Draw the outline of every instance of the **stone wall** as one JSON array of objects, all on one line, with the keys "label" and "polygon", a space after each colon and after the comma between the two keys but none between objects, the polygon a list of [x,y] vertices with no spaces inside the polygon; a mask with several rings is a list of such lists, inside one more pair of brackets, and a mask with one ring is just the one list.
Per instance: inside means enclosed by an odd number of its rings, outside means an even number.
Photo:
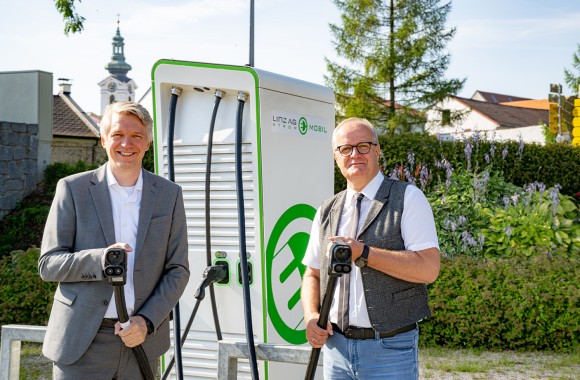
[{"label": "stone wall", "polygon": [[37,182],[38,132],[38,125],[34,124],[29,124],[6,122],[0,121],[0,220],[24,198],[36,188]]}]

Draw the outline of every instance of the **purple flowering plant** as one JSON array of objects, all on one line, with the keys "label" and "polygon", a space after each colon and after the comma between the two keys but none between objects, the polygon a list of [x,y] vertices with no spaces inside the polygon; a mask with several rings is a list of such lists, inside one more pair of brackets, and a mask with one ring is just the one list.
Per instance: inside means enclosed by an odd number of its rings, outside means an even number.
[{"label": "purple flowering plant", "polygon": [[[438,184],[425,193],[431,204],[437,225],[440,247],[443,254],[450,257],[461,254],[477,257],[506,257],[523,255],[528,257],[539,254],[552,255],[556,252],[566,255],[580,252],[580,225],[578,221],[579,209],[570,197],[561,194],[557,185],[548,190],[543,183],[535,182],[522,188],[507,182],[500,171],[494,169],[494,160],[504,160],[509,153],[506,146],[500,147],[501,155],[494,155],[498,145],[492,140],[490,151],[485,154],[485,162],[472,161],[474,149],[479,149],[479,135],[475,134],[472,138],[464,141],[465,166],[460,164],[453,166],[445,157],[435,163],[435,168],[445,169],[445,180],[440,179]],[[525,145],[520,137],[520,144],[516,154],[517,159],[521,159]],[[407,178],[411,172],[403,171]],[[422,188],[426,186],[420,181]]]}]

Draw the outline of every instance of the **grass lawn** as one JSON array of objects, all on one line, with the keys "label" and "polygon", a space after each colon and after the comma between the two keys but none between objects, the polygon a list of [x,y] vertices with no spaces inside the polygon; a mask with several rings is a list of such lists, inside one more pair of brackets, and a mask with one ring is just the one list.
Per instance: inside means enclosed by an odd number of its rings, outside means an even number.
[{"label": "grass lawn", "polygon": [[[580,350],[569,353],[535,352],[492,352],[469,349],[456,350],[444,348],[421,348],[419,352],[420,358],[420,380],[466,379],[543,379],[547,380],[566,379],[578,379],[580,375]],[[20,378],[30,380],[51,380],[51,363],[42,356],[40,344],[22,342],[22,349]]]},{"label": "grass lawn", "polygon": [[492,352],[468,349],[457,350],[442,348],[421,348],[419,352],[420,360],[420,379],[428,380],[443,379],[546,379],[578,379],[580,372],[580,350],[570,353],[534,352]]}]

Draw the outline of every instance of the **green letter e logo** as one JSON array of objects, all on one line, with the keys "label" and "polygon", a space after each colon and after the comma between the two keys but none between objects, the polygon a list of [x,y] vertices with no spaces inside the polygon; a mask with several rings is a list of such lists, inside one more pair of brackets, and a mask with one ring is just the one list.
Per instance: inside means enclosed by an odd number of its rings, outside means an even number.
[{"label": "green letter e logo", "polygon": [[308,129],[308,123],[306,119],[307,118],[301,117],[299,120],[299,130],[302,135],[304,135],[307,133]]},{"label": "green letter e logo", "polygon": [[[301,280],[305,271],[305,267],[301,262],[304,256],[309,240],[309,232],[299,231],[298,224],[304,229],[304,222],[299,219],[313,220],[316,212],[315,208],[306,204],[297,204],[285,211],[276,223],[272,231],[266,247],[267,308],[269,316],[273,326],[282,339],[292,344],[301,344],[306,343],[305,329],[297,329],[303,320],[303,316],[300,301]],[[299,125],[302,126],[302,119]]]}]

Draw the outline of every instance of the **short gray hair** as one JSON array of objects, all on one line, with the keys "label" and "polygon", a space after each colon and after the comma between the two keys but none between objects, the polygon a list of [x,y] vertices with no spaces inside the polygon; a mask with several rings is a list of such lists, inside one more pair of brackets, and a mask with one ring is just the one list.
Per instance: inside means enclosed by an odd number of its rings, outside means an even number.
[{"label": "short gray hair", "polygon": [[113,115],[118,114],[131,114],[138,117],[146,129],[147,138],[150,144],[153,140],[153,120],[147,110],[143,106],[138,103],[129,101],[121,101],[109,104],[105,109],[104,113],[100,122],[101,135],[107,135],[111,127],[112,119]]},{"label": "short gray hair", "polygon": [[[362,126],[368,128],[373,134],[373,143],[379,145],[378,133],[375,127],[367,119],[355,117],[351,117],[344,120],[337,125],[333,132],[332,141],[332,146],[335,150],[335,137],[338,130],[347,124],[353,124],[357,126]],[[381,159],[382,163],[383,170],[385,171],[387,162],[382,150],[380,150],[379,155]]]},{"label": "short gray hair", "polygon": [[373,134],[373,139],[374,139],[373,143],[378,144],[379,142],[378,137],[378,133],[376,129],[367,119],[355,117],[351,117],[344,120],[337,125],[333,132],[332,139],[332,144],[335,149],[335,141],[336,135],[338,130],[347,124],[354,124],[358,126],[363,126],[369,129]]}]

